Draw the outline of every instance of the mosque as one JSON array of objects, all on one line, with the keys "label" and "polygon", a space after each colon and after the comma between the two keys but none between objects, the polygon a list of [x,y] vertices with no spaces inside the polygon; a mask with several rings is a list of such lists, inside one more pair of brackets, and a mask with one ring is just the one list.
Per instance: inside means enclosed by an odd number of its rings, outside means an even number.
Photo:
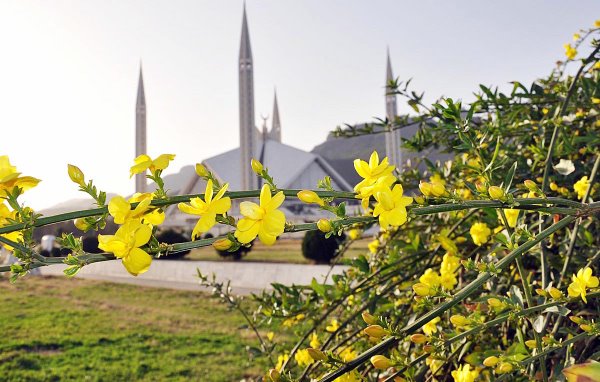
[{"label": "mosque", "polygon": [[[394,130],[371,137],[358,137],[345,140],[350,145],[343,149],[332,137],[310,152],[293,147],[282,142],[282,128],[277,97],[275,93],[270,130],[265,119],[260,129],[256,126],[254,92],[254,66],[247,17],[245,7],[243,11],[241,38],[238,63],[239,81],[239,147],[212,157],[204,159],[201,163],[220,180],[228,182],[230,190],[242,190],[259,189],[260,179],[252,172],[250,164],[252,158],[256,158],[268,168],[278,187],[292,189],[315,189],[318,181],[326,176],[330,176],[332,185],[336,190],[351,191],[358,180],[353,167],[352,160],[357,157],[367,157],[374,149],[388,156],[390,162],[400,168],[402,163],[402,153],[400,149],[400,130]],[[174,194],[190,194],[203,193],[206,183],[195,174],[193,165],[183,166],[179,173],[165,176],[166,187]],[[143,76],[140,68],[136,105],[135,156],[146,153],[146,103]],[[307,218],[314,218],[315,211],[295,201],[289,200],[284,206],[286,214],[292,220],[303,220]],[[183,215],[175,208],[170,208],[168,212],[171,216],[167,220],[177,227],[195,223],[196,217]],[[393,121],[397,112],[395,95],[385,95],[387,120]],[[141,173],[135,177],[135,192],[147,192],[146,179]],[[394,79],[388,52],[386,83]],[[361,149],[348,152],[352,140],[360,143]]]}]

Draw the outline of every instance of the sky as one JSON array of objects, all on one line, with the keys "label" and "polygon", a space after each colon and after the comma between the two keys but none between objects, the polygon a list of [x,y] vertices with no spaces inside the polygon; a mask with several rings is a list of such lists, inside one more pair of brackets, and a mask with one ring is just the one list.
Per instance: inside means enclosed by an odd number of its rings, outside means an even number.
[{"label": "sky", "polygon": [[[237,65],[243,1],[67,0],[0,0],[0,132],[0,155],[8,155],[21,173],[43,179],[39,186],[25,194],[22,201],[38,210],[72,198],[85,197],[67,177],[67,163],[75,164],[103,190],[124,195],[133,193],[134,180],[129,178],[129,168],[134,160],[135,104],[139,67],[143,65],[148,115],[148,153],[153,157],[165,152],[178,155],[166,174],[238,146],[239,136]],[[401,81],[413,77],[412,88],[426,93],[426,102],[444,95],[469,101],[480,83],[507,89],[509,81],[529,82],[550,72],[558,59],[564,57],[563,44],[571,41],[572,34],[600,19],[600,1],[518,0],[496,2],[490,1],[304,0],[248,0],[246,4],[253,53],[257,126],[261,124],[260,115],[272,114],[273,92],[277,89],[284,143],[307,150],[322,142],[335,126],[371,121],[385,114],[384,97],[386,50],[389,46],[394,73]],[[410,111],[401,103],[399,112]]]}]

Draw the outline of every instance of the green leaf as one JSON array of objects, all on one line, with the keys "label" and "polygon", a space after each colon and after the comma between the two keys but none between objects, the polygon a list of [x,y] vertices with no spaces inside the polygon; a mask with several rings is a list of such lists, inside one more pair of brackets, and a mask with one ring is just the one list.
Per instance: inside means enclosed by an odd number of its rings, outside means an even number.
[{"label": "green leaf", "polygon": [[317,282],[317,280],[313,277],[311,284],[312,289],[320,296],[323,297],[325,297],[326,293],[326,289],[324,285]]},{"label": "green leaf", "polygon": [[517,167],[517,161],[515,161],[507,173],[503,183],[505,192],[508,193],[512,184]]}]

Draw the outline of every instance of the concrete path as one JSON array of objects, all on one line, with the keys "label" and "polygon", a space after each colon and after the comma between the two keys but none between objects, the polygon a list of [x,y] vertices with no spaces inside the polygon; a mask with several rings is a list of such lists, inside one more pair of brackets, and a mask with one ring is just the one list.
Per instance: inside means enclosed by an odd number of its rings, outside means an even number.
[{"label": "concrete path", "polygon": [[[330,266],[322,265],[289,264],[279,263],[194,261],[162,260],[154,260],[148,272],[136,277],[130,275],[125,269],[119,260],[96,263],[86,266],[78,273],[77,277],[138,285],[188,290],[201,290],[197,273],[197,268],[204,274],[209,276],[214,273],[218,282],[230,280],[233,291],[238,294],[248,294],[271,288],[271,283],[279,283],[287,285],[296,284],[303,285],[310,284],[313,277],[322,283],[325,276],[330,270]],[[41,275],[56,275],[65,277],[62,270],[66,267],[60,264],[41,268]],[[331,270],[331,275],[342,273],[347,267],[338,265]],[[327,282],[332,282],[330,276]]]}]

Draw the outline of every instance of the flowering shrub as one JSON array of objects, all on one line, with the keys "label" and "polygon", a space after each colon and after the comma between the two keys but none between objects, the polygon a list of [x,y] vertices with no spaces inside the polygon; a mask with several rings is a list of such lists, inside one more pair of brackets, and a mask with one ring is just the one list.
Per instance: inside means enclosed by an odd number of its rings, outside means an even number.
[{"label": "flowering shrub", "polygon": [[[446,98],[429,107],[404,83],[389,84],[395,93],[405,97],[419,115],[410,119],[420,124],[419,132],[404,146],[418,150],[437,147],[453,154],[452,161],[436,164],[423,159],[428,170],[420,172],[417,165],[400,173],[375,151],[368,162],[358,159],[353,164],[362,179],[350,193],[333,190],[328,177],[319,182],[318,190],[279,190],[266,168],[256,160],[249,164],[265,185],[259,190],[231,192],[200,164],[195,171],[208,183],[204,195],[167,195],[161,175],[175,156],[167,153],[153,159],[145,155],[135,158],[130,174],[144,173],[157,185],[154,193],[134,195],[129,201],[118,196],[106,203],[106,197],[76,166],[68,165],[68,177],[95,200],[99,208],[45,217],[20,204],[18,197],[40,181],[21,175],[5,156],[0,156],[0,194],[7,203],[0,206],[0,242],[20,260],[0,271],[11,271],[13,281],[35,268],[58,263],[68,264],[65,273],[70,276],[89,263],[118,259],[134,277],[150,269],[153,258],[212,244],[219,250],[237,251],[257,239],[269,246],[284,232],[320,230],[330,237],[348,231],[348,243],[360,236],[360,232],[376,224],[381,229],[369,246],[370,252],[346,262],[349,267],[329,285],[315,280],[308,286],[275,286],[274,291],[255,296],[260,309],[250,315],[227,287],[200,273],[201,281],[244,315],[261,344],[252,354],[262,354],[273,363],[263,378],[274,382],[298,380],[344,381],[375,380],[393,381],[452,380],[456,382],[499,380],[552,380],[582,376],[597,380],[598,364],[584,362],[600,355],[597,261],[600,257],[599,188],[596,180],[600,162],[600,45],[593,40],[590,54],[578,59],[581,44],[599,33],[600,24],[578,35],[574,44],[565,47],[567,58],[547,77],[527,86],[516,81],[510,94],[482,86],[476,101],[468,105]],[[114,235],[99,235],[99,247],[105,253],[85,253],[81,239],[66,233],[59,240],[72,253],[65,257],[51,258],[36,253],[31,235],[36,227],[73,219],[78,228],[85,231],[103,229],[110,214],[119,227]],[[227,235],[175,244],[159,243],[155,232],[164,219],[164,207],[177,204],[182,212],[198,216],[192,240],[219,224],[232,228]],[[279,208],[286,198],[296,198],[331,213],[331,217],[314,223],[291,224]],[[360,200],[361,216],[348,216],[344,200]],[[386,129],[402,129],[404,117],[382,122]],[[368,126],[338,132],[347,135],[368,133],[378,129]],[[231,211],[232,199],[259,198],[259,204],[247,200],[239,204],[239,211]],[[564,68],[573,63],[580,65],[575,75],[568,75]],[[281,337],[275,331],[290,332]]]}]

